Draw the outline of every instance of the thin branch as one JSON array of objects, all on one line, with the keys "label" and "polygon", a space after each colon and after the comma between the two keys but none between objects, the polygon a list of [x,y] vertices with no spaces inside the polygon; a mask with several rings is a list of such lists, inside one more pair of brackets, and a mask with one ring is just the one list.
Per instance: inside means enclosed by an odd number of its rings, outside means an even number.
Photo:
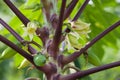
[{"label": "thin branch", "polygon": [[76,21],[78,19],[82,12],[85,8],[90,0],[85,0],[85,1],[75,16],[72,21]]},{"label": "thin branch", "polygon": [[28,51],[32,54],[36,54],[38,52],[30,45],[28,45]]},{"label": "thin branch", "polygon": [[67,65],[63,70],[62,73],[63,71],[63,73],[71,68],[72,69],[76,71],[76,72],[80,71],[80,69],[76,67],[71,65]]},{"label": "thin branch", "polygon": [[10,0],[4,0],[4,1],[9,7],[17,16],[22,22],[26,27],[28,25],[26,24],[30,21],[18,10]]},{"label": "thin branch", "polygon": [[60,12],[59,21],[58,26],[55,32],[54,41],[59,42],[59,41],[61,37],[62,28],[63,22],[63,17],[66,3],[66,0],[62,0],[62,4]]},{"label": "thin branch", "polygon": [[97,36],[92,40],[85,45],[80,51],[76,52],[75,52],[72,54],[66,57],[63,57],[62,65],[63,64],[64,65],[69,63],[73,61],[77,58],[84,52],[98,41],[110,32],[116,28],[120,25],[120,21],[117,22],[108,28]]},{"label": "thin branch", "polygon": [[27,45],[28,44],[33,44],[39,48],[41,48],[43,47],[36,42],[32,40],[33,41],[23,41],[22,43]]},{"label": "thin branch", "polygon": [[21,55],[31,62],[32,64],[33,62],[33,58],[30,54],[29,56],[29,53],[28,53],[22,49],[17,46],[13,43],[1,35],[0,36],[0,41],[2,41],[2,42],[10,47],[19,53],[21,54],[19,55]]},{"label": "thin branch", "polygon": [[0,22],[3,26],[4,27],[16,38],[19,42],[22,42],[23,40],[23,38],[17,33],[5,22],[0,18]]},{"label": "thin branch", "polygon": [[53,29],[56,29],[58,25],[58,18],[57,14],[52,14],[50,18],[50,21]]},{"label": "thin branch", "polygon": [[[0,22],[3,26],[4,27],[17,39],[21,44],[24,40],[18,33],[17,33],[5,22],[0,18]],[[29,51],[31,54],[35,54],[36,52],[36,50],[29,45],[28,46],[29,49],[30,47]],[[23,44],[24,46],[26,45],[24,44]]]},{"label": "thin branch", "polygon": [[44,46],[45,46],[47,39],[48,41],[49,35],[49,31],[47,27],[43,27],[41,28],[37,28],[36,33],[38,36],[42,41]]},{"label": "thin branch", "polygon": [[60,80],[73,80],[84,77],[85,76],[95,73],[105,70],[116,67],[120,66],[120,61],[116,61],[118,62],[115,62],[101,66],[93,68],[86,70],[74,73],[61,77],[63,76],[61,76]]},{"label": "thin branch", "polygon": [[[28,54],[30,53],[28,53],[22,49],[17,46],[13,43],[1,35],[0,36],[0,41],[2,42],[16,51],[30,62],[38,69],[46,73],[47,73],[50,68],[51,70],[50,65],[46,64],[45,65],[40,67],[35,65],[33,61],[33,57],[30,55]],[[48,69],[48,70],[47,71],[47,69]]]},{"label": "thin branch", "polygon": [[64,18],[64,20],[69,17],[75,7],[79,0],[72,0],[70,4],[68,6],[65,11]]},{"label": "thin branch", "polygon": [[53,5],[50,1],[44,0],[40,0],[41,4],[42,2],[43,8],[43,12],[44,12],[47,19],[48,22],[50,19],[51,11],[51,7],[52,9]]},{"label": "thin branch", "polygon": [[55,32],[55,35],[53,39],[53,45],[51,45],[55,47],[53,47],[54,51],[54,55],[56,58],[57,53],[56,53],[58,49],[59,44],[61,39],[62,28],[64,15],[64,12],[66,4],[66,0],[62,0],[62,4],[60,12],[58,25]]}]

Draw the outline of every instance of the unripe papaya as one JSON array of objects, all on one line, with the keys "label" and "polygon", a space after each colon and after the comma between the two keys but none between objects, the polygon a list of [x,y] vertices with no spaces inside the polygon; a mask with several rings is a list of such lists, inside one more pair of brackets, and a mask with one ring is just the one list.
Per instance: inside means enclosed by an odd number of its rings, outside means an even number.
[{"label": "unripe papaya", "polygon": [[35,55],[33,59],[33,60],[35,64],[35,65],[39,66],[43,66],[46,62],[46,58],[45,55],[44,55],[40,53],[39,53]]}]

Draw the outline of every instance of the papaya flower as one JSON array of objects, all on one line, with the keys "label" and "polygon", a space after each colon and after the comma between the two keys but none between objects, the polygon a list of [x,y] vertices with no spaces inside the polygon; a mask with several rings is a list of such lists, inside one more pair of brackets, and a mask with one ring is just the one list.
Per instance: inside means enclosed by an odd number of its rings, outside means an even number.
[{"label": "papaya flower", "polygon": [[87,23],[80,20],[76,20],[78,21],[74,21],[70,22],[72,30],[72,31],[76,32],[81,36],[89,37],[88,34],[89,33],[91,32],[90,27],[90,23]]},{"label": "papaya flower", "polygon": [[36,36],[36,32],[35,32],[38,27],[40,27],[39,23],[35,21],[32,21],[27,24],[27,27],[22,28],[24,29],[24,36],[29,36],[30,40],[31,42],[34,36],[35,34]]},{"label": "papaya flower", "polygon": [[73,49],[71,50],[81,49],[87,42],[87,38],[89,38],[88,33],[92,32],[91,31],[90,28],[90,24],[88,23],[86,23],[80,20],[76,20],[78,21],[74,21],[70,22],[71,25],[70,26],[71,32],[67,33],[66,37],[66,41],[65,39],[67,45],[69,45],[68,48],[68,50]]}]

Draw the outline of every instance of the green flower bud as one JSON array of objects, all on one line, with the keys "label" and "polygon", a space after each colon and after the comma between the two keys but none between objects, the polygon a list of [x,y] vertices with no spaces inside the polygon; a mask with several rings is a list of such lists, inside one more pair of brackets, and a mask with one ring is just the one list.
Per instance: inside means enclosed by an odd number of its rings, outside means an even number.
[{"label": "green flower bud", "polygon": [[76,33],[68,33],[67,38],[71,46],[75,48],[79,49],[83,46],[82,45],[78,40],[79,40],[79,35]]}]

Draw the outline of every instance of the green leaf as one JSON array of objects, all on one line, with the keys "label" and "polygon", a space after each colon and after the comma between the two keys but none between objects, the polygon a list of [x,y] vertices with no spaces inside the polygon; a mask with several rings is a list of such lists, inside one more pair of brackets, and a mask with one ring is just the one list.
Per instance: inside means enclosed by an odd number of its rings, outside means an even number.
[{"label": "green leaf", "polygon": [[[16,55],[17,52],[13,49],[9,47],[7,47],[2,53],[0,57],[0,60],[5,60],[11,58],[15,55]],[[20,47],[21,47],[21,44],[19,43],[15,44]]]},{"label": "green leaf", "polygon": [[29,66],[30,64],[30,62],[26,59],[24,59],[19,66],[18,69],[21,69]]},{"label": "green leaf", "polygon": [[[93,2],[95,5],[96,6],[90,5],[89,4],[83,13],[82,18],[84,18],[86,21],[87,22],[91,23],[90,29],[91,27],[91,33],[89,33],[90,38],[88,39],[91,40],[96,37],[96,36],[102,32],[117,21],[119,20],[119,19],[118,15],[108,12],[107,13],[104,9],[105,7],[101,4],[103,4],[102,1],[98,0],[93,0]],[[94,52],[100,59],[102,59],[105,53],[103,47],[104,45],[109,46],[115,49],[117,49],[117,46],[115,46],[117,38],[119,38],[120,36],[119,37],[120,31],[119,33],[119,28],[116,29],[108,34],[103,38],[101,39],[96,43],[92,46],[90,50]]]},{"label": "green leaf", "polygon": [[25,58],[20,55],[20,54],[16,54],[14,57],[14,66],[17,68],[21,63],[24,59]]},{"label": "green leaf", "polygon": [[102,63],[99,58],[98,56],[97,56],[93,53],[89,53],[88,56],[88,62],[94,65],[94,66],[98,66],[102,65]]}]

